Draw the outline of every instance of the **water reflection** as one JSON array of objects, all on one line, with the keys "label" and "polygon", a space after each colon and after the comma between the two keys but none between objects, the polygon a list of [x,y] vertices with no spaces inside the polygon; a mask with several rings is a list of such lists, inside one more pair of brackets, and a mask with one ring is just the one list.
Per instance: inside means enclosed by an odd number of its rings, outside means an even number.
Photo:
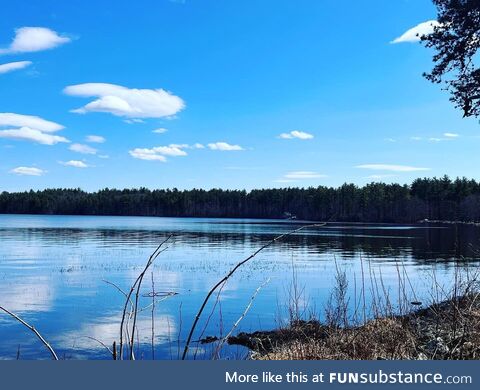
[{"label": "water reflection", "polygon": [[[174,232],[175,236],[168,250],[159,258],[152,271],[157,288],[179,294],[158,305],[155,315],[155,354],[157,358],[176,358],[189,326],[206,291],[239,260],[256,250],[270,239],[298,227],[300,222],[253,220],[227,220],[114,217],[24,216],[0,216],[0,304],[21,315],[36,325],[65,358],[108,358],[108,351],[90,337],[100,340],[109,346],[118,336],[123,296],[103,280],[108,280],[126,289],[135,279],[148,256],[167,233]],[[480,242],[480,229],[473,226],[458,226],[330,224],[324,227],[306,230],[287,238],[264,251],[225,286],[209,324],[199,324],[205,335],[225,334],[243,311],[253,292],[269,276],[271,281],[258,296],[248,316],[242,322],[239,330],[252,330],[276,327],[286,313],[281,310],[287,300],[293,262],[298,274],[298,279],[305,290],[305,300],[312,303],[321,311],[334,283],[335,265],[333,259],[348,273],[352,287],[361,275],[360,263],[365,260],[374,274],[381,277],[394,300],[399,263],[408,271],[412,287],[418,295],[427,294],[433,269],[438,281],[447,285],[451,280],[453,260],[461,260],[466,264],[475,263]],[[48,358],[35,339],[27,331],[0,314],[0,357],[14,358],[20,346],[22,359]],[[151,312],[145,312],[139,319],[141,349],[137,352],[142,358],[151,359]],[[143,293],[148,293],[151,285],[146,281]],[[208,358],[208,346],[201,355]],[[148,298],[143,298],[143,304],[148,304]]]}]

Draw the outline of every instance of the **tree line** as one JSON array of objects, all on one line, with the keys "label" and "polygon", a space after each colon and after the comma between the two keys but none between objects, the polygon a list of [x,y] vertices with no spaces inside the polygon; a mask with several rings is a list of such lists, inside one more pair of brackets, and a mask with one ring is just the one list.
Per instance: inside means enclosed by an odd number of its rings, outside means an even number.
[{"label": "tree line", "polygon": [[48,189],[40,191],[12,192],[1,192],[0,197],[0,214],[43,214],[88,215],[154,216],[171,217],[219,217],[242,218],[296,218],[304,220],[367,222],[415,222],[426,219],[435,220],[443,220],[480,221],[480,182],[463,178],[451,179],[445,176],[441,178],[427,178],[417,179],[409,185],[377,183],[371,183],[361,187],[353,184],[345,184],[336,188],[323,186],[303,188],[261,189],[249,191],[213,189],[209,190],[195,189],[188,190],[168,189],[149,190],[145,188],[120,190],[107,188],[96,192],[86,192],[80,189]]}]

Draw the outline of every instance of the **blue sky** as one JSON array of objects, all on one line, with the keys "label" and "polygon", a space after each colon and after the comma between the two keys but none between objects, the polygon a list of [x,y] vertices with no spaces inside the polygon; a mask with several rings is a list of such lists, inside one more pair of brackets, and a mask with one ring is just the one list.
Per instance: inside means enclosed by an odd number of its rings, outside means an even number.
[{"label": "blue sky", "polygon": [[451,106],[446,93],[420,76],[431,68],[431,54],[406,31],[436,17],[430,0],[341,2],[330,0],[215,0],[61,1],[46,0],[39,2],[20,0],[3,5],[0,37],[0,190],[10,191],[56,187],[80,187],[89,191],[105,187],[194,188],[257,188],[294,186],[339,185],[349,181],[360,185],[377,180],[406,183],[417,177],[446,175],[478,178],[480,135],[478,120],[465,118]]}]

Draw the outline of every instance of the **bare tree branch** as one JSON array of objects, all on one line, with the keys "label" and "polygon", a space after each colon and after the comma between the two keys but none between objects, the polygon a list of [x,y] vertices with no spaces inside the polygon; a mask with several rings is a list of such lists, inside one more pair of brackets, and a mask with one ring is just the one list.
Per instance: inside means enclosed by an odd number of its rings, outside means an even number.
[{"label": "bare tree branch", "polygon": [[37,337],[45,346],[48,349],[52,356],[53,360],[59,360],[57,355],[54,350],[51,346],[37,330],[33,326],[29,324],[17,315],[11,312],[5,308],[1,306],[0,305],[0,310],[4,311],[5,313],[9,315],[16,320],[33,332]]}]

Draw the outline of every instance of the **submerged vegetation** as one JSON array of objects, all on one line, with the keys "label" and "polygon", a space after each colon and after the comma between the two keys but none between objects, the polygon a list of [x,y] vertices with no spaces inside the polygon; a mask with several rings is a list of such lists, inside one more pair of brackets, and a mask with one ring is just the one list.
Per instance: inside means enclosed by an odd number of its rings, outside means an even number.
[{"label": "submerged vegetation", "polygon": [[382,222],[413,223],[423,219],[467,222],[480,221],[480,182],[463,178],[451,179],[445,176],[441,178],[430,178],[418,179],[409,185],[373,183],[360,187],[353,184],[345,184],[337,188],[323,186],[304,188],[262,189],[249,191],[241,190],[202,189],[182,190],[172,189],[150,190],[145,188],[120,190],[106,189],[91,193],[76,189],[49,189],[41,191],[35,191],[11,193],[6,192],[0,193],[0,213],[10,214],[109,215],[177,217],[280,218],[294,218],[319,221]]}]

